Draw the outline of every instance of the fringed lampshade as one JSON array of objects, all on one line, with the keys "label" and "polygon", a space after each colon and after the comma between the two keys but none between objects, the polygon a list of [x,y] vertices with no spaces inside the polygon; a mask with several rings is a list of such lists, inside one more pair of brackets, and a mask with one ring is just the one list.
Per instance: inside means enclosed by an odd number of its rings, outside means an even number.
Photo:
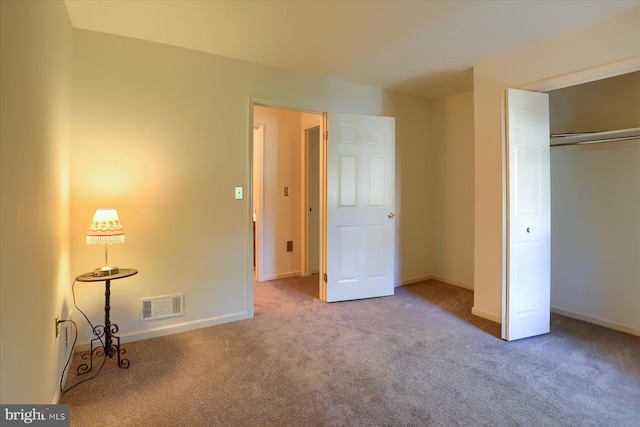
[{"label": "fringed lampshade", "polygon": [[122,227],[116,209],[98,209],[95,214],[87,232],[86,239],[86,244],[100,244],[105,246],[105,266],[94,270],[93,273],[96,276],[103,276],[117,274],[119,270],[118,267],[109,266],[108,261],[108,247],[113,244],[120,243],[124,243],[124,231]]}]

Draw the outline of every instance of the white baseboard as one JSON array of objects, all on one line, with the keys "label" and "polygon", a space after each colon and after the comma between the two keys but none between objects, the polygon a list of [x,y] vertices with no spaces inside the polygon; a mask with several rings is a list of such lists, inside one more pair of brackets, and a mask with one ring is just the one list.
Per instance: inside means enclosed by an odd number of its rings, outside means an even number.
[{"label": "white baseboard", "polygon": [[[441,282],[473,291],[474,289],[473,285],[442,277],[435,275],[426,276],[410,279],[403,280],[400,285],[402,286],[429,280],[436,280]],[[486,319],[494,322],[501,323],[501,316],[478,309],[473,307],[471,311],[472,314]]]},{"label": "white baseboard", "polygon": [[403,280],[395,286],[403,286],[430,280],[434,280],[459,287],[469,290],[474,290],[473,285],[435,275],[429,275],[425,276],[409,279]]},{"label": "white baseboard", "polygon": [[[401,282],[401,285],[406,285],[420,282],[430,280],[435,280],[473,291],[474,289],[472,285],[438,276],[434,275],[430,275],[426,276],[412,279],[408,279]],[[494,322],[501,323],[501,316],[481,310],[473,307],[471,311],[472,314],[486,319]]]},{"label": "white baseboard", "polygon": [[268,281],[272,280],[281,279],[300,276],[302,275],[301,271],[292,271],[294,272],[279,273],[265,276],[262,281]]},{"label": "white baseboard", "polygon": [[551,307],[551,312],[572,318],[595,324],[601,326],[631,334],[636,336],[640,336],[640,329],[630,326],[622,324],[615,322],[604,320],[599,318],[581,314],[568,310],[556,307]]},{"label": "white baseboard", "polygon": [[472,307],[471,313],[476,316],[501,324],[502,318],[501,320],[501,316],[488,312],[475,308],[477,307]]},{"label": "white baseboard", "polygon": [[[585,315],[556,307],[551,307],[551,312],[579,320],[591,323],[619,331],[631,334],[631,335],[640,336],[640,329],[630,326]],[[500,316],[473,307],[471,312],[472,314],[501,324]]]},{"label": "white baseboard", "polygon": [[452,285],[463,288],[469,290],[474,290],[473,284],[469,284],[450,279],[435,275],[431,275],[429,279],[435,280]]},{"label": "white baseboard", "polygon": [[[71,362],[70,358],[73,356],[71,352],[75,350],[72,346],[72,342],[70,340],[68,347],[65,352],[64,359],[62,360],[63,366],[63,370],[68,360],[70,365],[66,366],[67,369],[63,372],[62,377],[61,384],[65,384],[71,368]],[[62,393],[60,389],[59,384],[55,385],[57,387],[51,404],[58,404],[62,396]]]},{"label": "white baseboard", "polygon": [[[247,311],[234,313],[188,322],[154,328],[132,333],[120,335],[121,343],[133,342],[188,331],[250,318]],[[90,350],[90,342],[86,341],[76,345],[76,352],[81,352]]]},{"label": "white baseboard", "polygon": [[422,282],[431,279],[430,275],[426,276],[425,276],[408,279],[403,280],[396,284],[395,287],[403,286],[416,283]]}]

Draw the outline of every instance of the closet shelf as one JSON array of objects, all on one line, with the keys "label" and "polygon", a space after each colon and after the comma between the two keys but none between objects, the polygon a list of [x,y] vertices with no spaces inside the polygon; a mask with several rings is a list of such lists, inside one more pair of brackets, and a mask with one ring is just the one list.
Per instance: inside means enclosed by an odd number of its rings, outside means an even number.
[{"label": "closet shelf", "polygon": [[596,132],[575,133],[557,134],[552,134],[550,140],[550,146],[563,146],[572,145],[591,144],[623,141],[636,139],[640,139],[640,127],[633,128]]}]

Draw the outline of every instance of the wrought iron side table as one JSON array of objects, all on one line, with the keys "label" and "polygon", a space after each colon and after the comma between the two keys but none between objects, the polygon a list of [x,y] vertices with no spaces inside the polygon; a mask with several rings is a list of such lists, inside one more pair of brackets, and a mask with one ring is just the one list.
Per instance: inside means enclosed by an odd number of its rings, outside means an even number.
[{"label": "wrought iron side table", "polygon": [[[104,325],[99,325],[93,328],[93,333],[96,337],[92,339],[89,353],[85,353],[82,357],[83,361],[90,357],[89,364],[85,363],[80,365],[77,370],[78,374],[84,374],[90,372],[92,368],[93,355],[96,354],[96,357],[102,357],[103,354],[110,358],[117,354],[118,366],[126,370],[129,366],[129,360],[121,357],[127,351],[120,348],[120,337],[116,335],[119,329],[117,325],[110,322],[110,281],[132,276],[138,273],[138,269],[121,268],[118,273],[106,276],[94,276],[93,273],[87,273],[77,276],[76,280],[80,282],[105,282],[105,320]],[[100,344],[94,348],[95,341],[100,341]],[[104,341],[101,340],[104,336]]]}]

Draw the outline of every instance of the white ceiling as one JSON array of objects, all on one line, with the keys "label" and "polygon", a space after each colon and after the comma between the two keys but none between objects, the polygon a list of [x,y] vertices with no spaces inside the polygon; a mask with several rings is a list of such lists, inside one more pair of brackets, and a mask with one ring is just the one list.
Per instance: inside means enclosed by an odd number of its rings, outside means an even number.
[{"label": "white ceiling", "polygon": [[158,42],[253,62],[302,71],[379,88],[395,90],[429,98],[448,95],[472,89],[472,66],[500,56],[557,38],[640,8],[640,0],[588,1],[577,0],[489,1],[354,1],[302,0],[294,1],[130,0],[126,1],[98,0],[65,0],[73,27]]}]

